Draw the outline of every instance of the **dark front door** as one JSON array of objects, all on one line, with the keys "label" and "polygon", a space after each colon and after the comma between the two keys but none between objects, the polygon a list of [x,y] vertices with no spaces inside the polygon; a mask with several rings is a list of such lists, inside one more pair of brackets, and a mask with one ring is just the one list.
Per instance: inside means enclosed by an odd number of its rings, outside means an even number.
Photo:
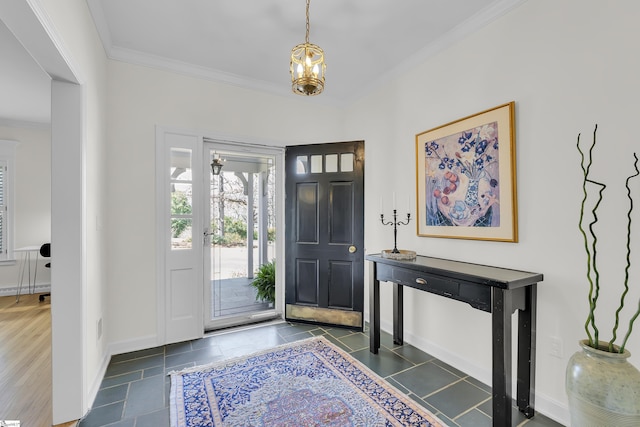
[{"label": "dark front door", "polygon": [[321,144],[287,147],[285,156],[286,224],[285,312],[287,319],[324,324],[345,326],[357,329],[363,329],[364,280],[364,141]]}]

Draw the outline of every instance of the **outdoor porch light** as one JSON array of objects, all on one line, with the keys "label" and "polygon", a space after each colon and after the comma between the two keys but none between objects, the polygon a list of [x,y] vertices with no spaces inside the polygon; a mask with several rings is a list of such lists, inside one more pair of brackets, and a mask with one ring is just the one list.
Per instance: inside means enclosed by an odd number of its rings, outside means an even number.
[{"label": "outdoor porch light", "polygon": [[323,51],[319,46],[309,43],[309,8],[310,0],[306,1],[306,32],[305,43],[296,45],[291,51],[290,68],[290,73],[292,81],[292,89],[295,94],[309,96],[319,95],[324,90],[326,65],[324,61],[324,55]]},{"label": "outdoor porch light", "polygon": [[217,153],[214,153],[213,158],[211,165],[212,173],[216,176],[220,175],[221,170],[223,166],[224,162]]}]

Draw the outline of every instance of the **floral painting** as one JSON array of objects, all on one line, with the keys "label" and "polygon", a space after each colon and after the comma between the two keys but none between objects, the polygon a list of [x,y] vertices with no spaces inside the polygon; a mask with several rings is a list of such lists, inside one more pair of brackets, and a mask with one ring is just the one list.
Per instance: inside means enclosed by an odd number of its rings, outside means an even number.
[{"label": "floral painting", "polygon": [[515,212],[515,190],[513,124],[513,102],[420,134],[416,136],[416,151],[418,174],[418,234],[427,236],[516,241]]},{"label": "floral painting", "polygon": [[425,143],[426,195],[427,208],[426,213],[426,224],[434,226],[451,226],[482,227],[499,226],[499,209],[493,209],[494,204],[499,203],[498,158],[499,145],[498,140],[497,123],[494,122]]}]

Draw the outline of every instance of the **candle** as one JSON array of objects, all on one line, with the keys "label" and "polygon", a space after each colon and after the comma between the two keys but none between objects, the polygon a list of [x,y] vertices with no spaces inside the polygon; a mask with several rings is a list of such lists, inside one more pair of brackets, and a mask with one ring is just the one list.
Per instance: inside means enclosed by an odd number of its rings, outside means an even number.
[{"label": "candle", "polygon": [[380,203],[380,213],[383,214],[384,212],[384,207],[383,196],[381,196]]},{"label": "candle", "polygon": [[396,194],[397,193],[393,192],[393,210],[396,210]]}]

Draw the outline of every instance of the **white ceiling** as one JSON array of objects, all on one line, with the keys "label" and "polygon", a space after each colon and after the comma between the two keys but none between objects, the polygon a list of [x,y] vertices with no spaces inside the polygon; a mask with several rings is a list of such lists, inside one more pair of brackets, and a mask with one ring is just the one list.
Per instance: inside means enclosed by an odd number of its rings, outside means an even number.
[{"label": "white ceiling", "polygon": [[[294,45],[305,42],[305,0],[86,0],[108,56],[112,59],[164,69],[292,97],[289,70],[289,52]],[[313,98],[317,102],[344,104],[354,100],[395,75],[490,22],[526,0],[312,0],[310,7],[310,41],[324,48],[327,67],[325,92]],[[4,26],[0,24],[0,53],[11,55],[10,67],[0,67],[0,119],[41,122],[49,120],[49,80]],[[5,106],[6,93],[10,95],[11,103]]]}]

